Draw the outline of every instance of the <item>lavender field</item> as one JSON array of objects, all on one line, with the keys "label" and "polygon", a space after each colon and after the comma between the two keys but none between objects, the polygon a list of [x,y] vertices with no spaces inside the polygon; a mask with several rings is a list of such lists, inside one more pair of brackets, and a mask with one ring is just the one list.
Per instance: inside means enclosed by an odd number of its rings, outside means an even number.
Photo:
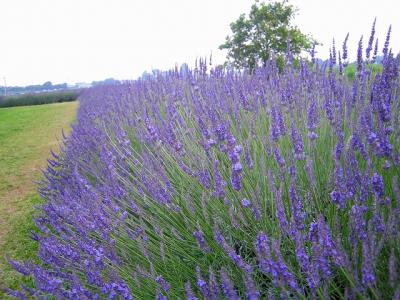
[{"label": "lavender field", "polygon": [[[348,62],[346,40],[339,52],[333,47],[327,64],[304,60],[295,65],[288,50],[285,66],[281,70],[273,58],[263,67],[251,72],[220,67],[212,68],[207,60],[200,60],[194,70],[178,69],[123,84],[95,87],[81,94],[77,122],[63,146],[62,154],[51,159],[39,192],[46,201],[35,223],[41,232],[33,236],[39,243],[40,265],[24,262],[9,261],[17,271],[33,279],[34,285],[8,293],[22,299],[26,297],[66,299],[400,299],[400,180],[400,119],[399,60],[395,59],[389,48],[390,29],[382,51],[376,47],[374,36],[359,45],[356,77],[351,81],[342,74]],[[383,55],[381,72],[370,72],[377,55]]]}]

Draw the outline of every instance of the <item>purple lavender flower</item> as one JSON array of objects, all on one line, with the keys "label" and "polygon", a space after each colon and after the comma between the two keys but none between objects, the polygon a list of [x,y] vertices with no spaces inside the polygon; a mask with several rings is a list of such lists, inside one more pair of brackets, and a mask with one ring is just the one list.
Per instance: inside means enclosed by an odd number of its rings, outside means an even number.
[{"label": "purple lavender flower", "polygon": [[241,146],[236,144],[236,140],[231,133],[227,134],[228,153],[228,157],[231,162],[232,166],[231,179],[231,183],[233,188],[238,191],[241,189],[241,175],[243,167],[242,166],[240,162],[240,153],[242,152],[242,148]]},{"label": "purple lavender flower", "polygon": [[260,299],[260,293],[257,289],[254,282],[252,277],[251,274],[247,273],[244,280],[246,288],[246,295],[248,300],[256,300]]},{"label": "purple lavender flower", "polygon": [[214,231],[214,236],[217,243],[223,248],[225,252],[228,256],[238,267],[242,269],[246,272],[250,272],[252,271],[252,267],[244,261],[240,255],[236,253],[235,249],[232,248],[226,241],[219,229],[215,228]]},{"label": "purple lavender flower", "polygon": [[357,57],[357,72],[360,77],[363,70],[363,61],[362,50],[363,36],[361,36],[361,37],[358,44]]},{"label": "purple lavender flower", "polygon": [[274,107],[271,110],[270,131],[271,137],[273,141],[278,141],[280,137],[285,135],[286,133],[286,129],[284,121],[282,114],[278,108]]},{"label": "purple lavender flower", "polygon": [[342,75],[343,75],[343,69],[344,71],[342,60],[340,50],[338,53],[338,62],[339,74]]},{"label": "purple lavender flower", "polygon": [[162,292],[158,290],[156,296],[156,300],[167,300],[167,297],[161,293]]},{"label": "purple lavender flower", "polygon": [[10,289],[6,289],[5,291],[8,295],[13,297],[17,299],[24,300],[29,299],[26,296],[26,294],[22,292]]},{"label": "purple lavender flower", "polygon": [[317,183],[314,172],[314,168],[313,161],[311,159],[307,159],[305,169],[307,173],[310,184],[315,187],[317,184]]},{"label": "purple lavender flower", "polygon": [[198,299],[194,294],[192,290],[190,282],[186,282],[185,284],[186,298],[188,300],[196,300]]},{"label": "purple lavender flower", "polygon": [[211,186],[211,178],[209,173],[207,173],[209,172],[205,170],[201,172],[200,171],[198,175],[199,181],[206,189],[209,189]]},{"label": "purple lavender flower", "polygon": [[273,107],[271,110],[271,114],[270,131],[271,137],[274,142],[278,141],[280,136],[280,131],[277,120],[276,113],[276,111]]},{"label": "purple lavender flower", "polygon": [[343,52],[343,56],[344,66],[345,68],[347,65],[347,60],[348,56],[347,43],[349,37],[349,33],[348,32],[343,43],[343,47],[342,48]]},{"label": "purple lavender flower", "polygon": [[383,50],[384,57],[387,57],[388,56],[388,52],[390,40],[391,30],[391,25],[390,25],[387,33],[384,45]]},{"label": "purple lavender flower", "polygon": [[236,162],[233,166],[233,168],[232,168],[234,172],[241,172],[243,168],[240,162]]},{"label": "purple lavender flower", "polygon": [[302,230],[306,227],[304,225],[305,219],[305,214],[303,210],[303,204],[301,198],[299,197],[293,184],[291,184],[289,191],[289,193],[292,205],[293,218],[293,222],[298,230]]},{"label": "purple lavender flower", "polygon": [[324,106],[326,115],[329,121],[332,123],[334,119],[334,109],[333,100],[331,98],[327,98]]},{"label": "purple lavender flower", "polygon": [[331,199],[334,203],[338,204],[341,208],[344,208],[345,197],[342,192],[337,190],[333,190],[330,194]]},{"label": "purple lavender flower", "polygon": [[258,261],[258,265],[261,271],[265,273],[272,273],[271,266],[271,261],[272,259],[271,254],[268,237],[267,237],[265,233],[261,232],[257,235],[256,241],[254,243],[257,257]]},{"label": "purple lavender flower", "polygon": [[[287,266],[282,256],[278,242],[274,240],[272,242],[272,249],[270,245],[267,237],[264,233],[260,232],[257,236],[255,243],[255,247],[259,266],[260,270],[265,273],[271,275],[274,286],[287,286],[293,291],[298,291],[298,285],[296,279]],[[276,258],[273,260],[272,252]]]},{"label": "purple lavender flower", "polygon": [[227,132],[226,129],[226,127],[224,123],[222,123],[215,127],[215,128],[214,132],[217,137],[218,142],[220,143],[224,141],[225,141]]},{"label": "purple lavender flower", "polygon": [[281,153],[279,149],[280,148],[275,148],[274,150],[275,158],[280,168],[283,169],[285,166],[285,160],[281,154]]},{"label": "purple lavender flower", "polygon": [[303,236],[299,230],[295,230],[294,236],[294,240],[296,245],[296,250],[295,250],[297,261],[298,261],[302,271],[306,276],[306,280],[308,285],[311,289],[312,293],[315,294],[316,289],[320,286],[320,282],[318,274],[316,274],[315,270],[312,266],[309,255],[306,252],[304,245],[304,240]]},{"label": "purple lavender flower", "polygon": [[241,182],[241,176],[239,172],[237,170],[236,172],[232,172],[231,177],[231,183],[233,188],[237,191],[241,190],[242,185]]},{"label": "purple lavender flower", "polygon": [[280,226],[282,231],[287,234],[289,233],[289,225],[285,211],[282,199],[282,192],[279,190],[277,190],[275,194],[276,210],[276,216],[279,221]]},{"label": "purple lavender flower", "polygon": [[374,283],[376,279],[374,270],[373,265],[373,256],[370,255],[370,250],[369,246],[366,241],[363,246],[363,253],[362,251],[363,257],[361,270],[362,274],[362,283],[364,287],[366,287]]},{"label": "purple lavender flower", "polygon": [[254,165],[254,163],[251,156],[250,152],[249,147],[247,147],[245,153],[245,160],[247,165],[249,169],[253,169]]},{"label": "purple lavender flower", "polygon": [[298,132],[296,128],[294,123],[292,121],[291,130],[291,141],[292,139],[294,157],[299,160],[305,159],[304,158],[304,149],[302,137],[300,132]]},{"label": "purple lavender flower", "polygon": [[384,196],[384,184],[382,176],[381,177],[378,173],[374,173],[372,180],[372,187],[375,194],[380,198]]},{"label": "purple lavender flower", "polygon": [[312,64],[315,64],[315,51],[316,43],[313,43],[313,45],[310,52],[311,60]]},{"label": "purple lavender flower", "polygon": [[170,284],[164,279],[162,275],[160,275],[156,277],[155,280],[164,291],[167,292],[170,290]]},{"label": "purple lavender flower", "polygon": [[232,282],[225,268],[221,268],[220,273],[221,278],[221,282],[222,290],[227,300],[228,299],[235,300],[239,300],[239,298]]},{"label": "purple lavender flower", "polygon": [[8,259],[8,262],[13,268],[15,270],[21,274],[27,276],[31,274],[31,272],[29,268],[26,264],[22,264],[10,259]]},{"label": "purple lavender flower", "polygon": [[156,129],[151,123],[149,118],[147,116],[145,119],[145,124],[148,131],[148,139],[152,142],[156,142],[158,139],[158,135]]},{"label": "purple lavender flower", "polygon": [[215,275],[214,272],[210,266],[209,268],[209,283],[210,299],[215,300],[219,299],[220,292],[218,283]]},{"label": "purple lavender flower", "polygon": [[298,291],[298,285],[297,281],[295,277],[290,271],[287,265],[284,260],[280,250],[280,246],[278,241],[274,240],[272,242],[272,248],[274,253],[276,257],[276,260],[273,265],[274,265],[273,269],[275,269],[278,273],[281,282],[289,287],[291,291],[296,292]]},{"label": "purple lavender flower", "polygon": [[394,251],[394,249],[392,248],[389,259],[389,281],[392,287],[395,287],[396,283],[396,281],[399,275],[398,276],[396,261],[396,257]]},{"label": "purple lavender flower", "polygon": [[198,124],[201,132],[206,140],[209,140],[210,138],[210,134],[207,126],[204,121],[204,119],[200,117],[199,119],[198,117]]},{"label": "purple lavender flower", "polygon": [[285,136],[286,134],[286,128],[283,114],[282,113],[280,110],[277,110],[276,113],[276,120],[279,127],[279,130],[280,136]]},{"label": "purple lavender flower", "polygon": [[245,198],[241,200],[241,202],[242,206],[246,207],[250,207],[251,205],[251,204],[250,200],[249,200]]},{"label": "purple lavender flower", "polygon": [[366,225],[365,214],[368,210],[368,207],[364,205],[353,205],[352,209],[351,214],[353,218],[354,225],[354,229],[355,233],[360,240],[364,240],[367,238]]},{"label": "purple lavender flower", "polygon": [[336,52],[335,39],[333,39],[332,42],[332,63],[333,65],[336,64]]},{"label": "purple lavender flower", "polygon": [[334,156],[335,160],[338,161],[340,160],[345,144],[344,146],[344,133],[341,131],[337,131],[336,133],[338,140],[337,144],[336,144]]},{"label": "purple lavender flower", "polygon": [[206,299],[211,299],[210,291],[207,283],[202,276],[200,268],[197,265],[196,269],[197,283],[197,285],[202,294],[205,300]]},{"label": "purple lavender flower", "polygon": [[374,37],[375,33],[375,29],[376,19],[375,17],[372,27],[370,37],[368,43],[368,45],[366,49],[366,59],[368,60],[370,57],[370,53],[372,49],[373,45]]},{"label": "purple lavender flower", "polygon": [[210,249],[207,245],[206,241],[205,241],[203,232],[200,230],[198,230],[194,232],[193,235],[195,238],[199,247],[204,253],[208,253],[210,250]]},{"label": "purple lavender flower", "polygon": [[214,195],[219,198],[223,198],[225,196],[226,192],[225,193],[226,182],[224,181],[222,176],[218,168],[219,163],[218,162],[216,159],[213,164],[214,175],[215,181],[215,191]]}]

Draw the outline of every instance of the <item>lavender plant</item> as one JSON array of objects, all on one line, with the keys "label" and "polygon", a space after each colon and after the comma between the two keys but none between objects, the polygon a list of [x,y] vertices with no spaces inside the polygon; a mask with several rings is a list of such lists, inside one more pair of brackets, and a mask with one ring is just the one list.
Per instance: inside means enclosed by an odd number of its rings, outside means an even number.
[{"label": "lavender plant", "polygon": [[[33,236],[39,243],[40,265],[10,261],[17,271],[33,278],[36,286],[8,292],[19,298],[52,296],[58,299],[252,299],[387,299],[400,297],[399,259],[400,165],[399,63],[389,48],[390,29],[384,45],[382,73],[372,74],[368,69],[375,31],[375,22],[363,60],[362,39],[357,54],[357,75],[352,82],[335,70],[337,52],[333,46],[328,66],[302,60],[295,69],[289,60],[284,70],[279,70],[274,59],[252,73],[219,68],[210,69],[206,60],[200,60],[193,70],[172,70],[167,73],[114,86],[100,86],[86,91],[81,97],[77,123],[66,140],[61,154],[50,160],[39,194],[48,201],[41,207],[42,215],[35,220],[40,233]],[[347,62],[347,36],[338,63]]]}]

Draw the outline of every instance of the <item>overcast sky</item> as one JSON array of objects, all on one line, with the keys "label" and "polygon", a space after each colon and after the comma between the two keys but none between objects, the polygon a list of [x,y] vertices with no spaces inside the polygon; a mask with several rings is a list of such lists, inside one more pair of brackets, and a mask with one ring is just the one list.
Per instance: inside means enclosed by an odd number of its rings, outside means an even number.
[{"label": "overcast sky", "polygon": [[[112,77],[118,79],[135,79],[146,70],[159,69],[166,69],[185,62],[192,66],[197,57],[213,54],[214,62],[223,62],[225,53],[217,49],[230,32],[229,24],[242,13],[247,13],[254,0],[95,0],[0,0],[0,85],[3,85],[4,76],[8,85],[17,85],[40,84],[48,80],[57,83],[89,82]],[[393,26],[392,45],[394,51],[398,53],[400,46],[400,5],[398,0],[363,1],[359,0],[290,0],[299,10],[294,22],[303,32],[311,34],[324,45],[319,48],[319,57],[326,58],[333,36],[340,46],[347,32],[350,32],[349,49],[354,58],[356,43],[362,33],[367,41],[373,18],[377,16],[377,33],[382,45],[389,23]]]}]

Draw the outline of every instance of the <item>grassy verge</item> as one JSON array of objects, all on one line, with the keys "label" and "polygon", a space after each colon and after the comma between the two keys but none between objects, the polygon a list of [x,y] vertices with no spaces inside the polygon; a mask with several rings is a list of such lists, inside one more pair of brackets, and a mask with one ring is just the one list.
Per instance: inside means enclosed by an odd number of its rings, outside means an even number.
[{"label": "grassy verge", "polygon": [[[75,117],[78,102],[69,102],[48,105],[6,108],[0,108],[0,235],[0,289],[9,286],[13,287],[19,282],[20,278],[7,264],[5,256],[16,259],[34,259],[37,247],[36,243],[28,237],[34,228],[32,217],[34,213],[34,206],[40,203],[40,199],[36,192],[34,181],[40,178],[40,168],[45,166],[50,149],[57,150],[62,128],[67,131]],[[0,290],[0,299],[5,297]]]}]

